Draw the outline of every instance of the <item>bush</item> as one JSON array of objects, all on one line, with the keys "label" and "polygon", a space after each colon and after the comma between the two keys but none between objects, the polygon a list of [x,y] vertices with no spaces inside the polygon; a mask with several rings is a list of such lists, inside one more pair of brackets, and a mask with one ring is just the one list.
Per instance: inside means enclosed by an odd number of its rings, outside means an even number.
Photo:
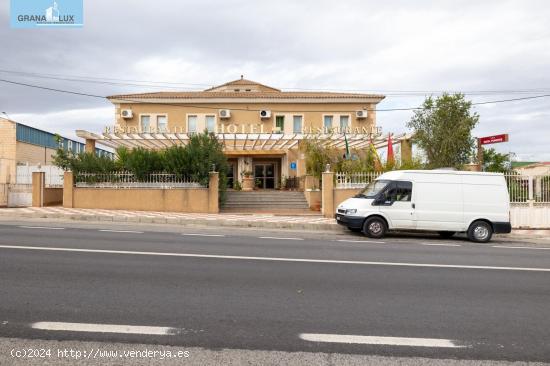
[{"label": "bush", "polygon": [[192,135],[187,145],[183,146],[174,146],[161,150],[149,150],[139,147],[131,150],[125,147],[121,147],[116,150],[116,156],[114,160],[103,156],[99,156],[94,153],[85,153],[75,154],[60,147],[56,151],[53,162],[57,166],[63,169],[72,171],[77,175],[81,173],[104,173],[118,171],[128,171],[134,174],[138,181],[144,180],[149,173],[160,172],[174,174],[178,177],[188,177],[204,185],[208,185],[210,172],[214,169],[219,172],[220,201],[224,201],[227,182],[228,163],[222,149],[222,145],[213,134],[204,133]]}]

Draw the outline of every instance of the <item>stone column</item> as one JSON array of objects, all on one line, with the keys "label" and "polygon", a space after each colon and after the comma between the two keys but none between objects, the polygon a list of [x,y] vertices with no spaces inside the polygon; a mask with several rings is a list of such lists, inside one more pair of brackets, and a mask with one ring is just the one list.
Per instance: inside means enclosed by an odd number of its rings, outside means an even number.
[{"label": "stone column", "polygon": [[401,157],[401,163],[405,162],[413,160],[412,159],[412,141],[409,139],[405,139],[400,141]]},{"label": "stone column", "polygon": [[322,180],[321,185],[322,183],[322,212],[325,217],[329,218],[333,218],[335,213],[334,210],[334,172],[327,171],[322,173]]},{"label": "stone column", "polygon": [[95,153],[96,144],[96,140],[92,139],[86,139],[85,142],[85,152],[90,153]]},{"label": "stone column", "polygon": [[43,207],[44,199],[45,177],[45,172],[32,172],[32,207]]},{"label": "stone column", "polygon": [[219,172],[210,172],[209,181],[209,185],[208,190],[209,188],[208,201],[208,213],[219,213]]},{"label": "stone column", "polygon": [[64,172],[63,191],[63,207],[68,208],[73,208],[74,206],[74,176],[73,172],[67,171],[69,172]]}]

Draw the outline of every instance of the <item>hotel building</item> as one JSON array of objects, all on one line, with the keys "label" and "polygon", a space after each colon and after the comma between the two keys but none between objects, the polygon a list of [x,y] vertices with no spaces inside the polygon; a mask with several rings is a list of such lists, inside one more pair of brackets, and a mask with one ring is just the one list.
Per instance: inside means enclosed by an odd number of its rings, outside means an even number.
[{"label": "hotel building", "polygon": [[[244,171],[252,172],[261,189],[277,188],[282,177],[299,177],[306,174],[304,155],[300,150],[300,143],[304,138],[319,137],[323,143],[344,151],[346,140],[351,149],[367,148],[372,143],[381,148],[385,142],[376,123],[376,105],[385,98],[379,94],[283,91],[242,78],[201,91],[148,93],[115,95],[108,97],[115,107],[115,123],[99,133],[78,130],[77,135],[85,139],[87,148],[91,151],[97,143],[114,148],[121,146],[132,148],[140,146],[151,149],[161,149],[176,144],[185,144],[191,134],[206,130],[216,133],[223,146],[231,167],[229,174],[230,182],[241,179]],[[403,140],[407,136],[393,136],[394,143]]]}]

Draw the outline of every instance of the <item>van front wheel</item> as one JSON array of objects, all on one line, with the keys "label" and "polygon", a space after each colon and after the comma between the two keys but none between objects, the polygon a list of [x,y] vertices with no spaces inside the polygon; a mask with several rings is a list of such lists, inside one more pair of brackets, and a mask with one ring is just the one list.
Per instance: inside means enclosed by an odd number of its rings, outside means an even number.
[{"label": "van front wheel", "polygon": [[386,234],[387,228],[385,221],[382,219],[377,217],[373,217],[366,220],[363,227],[363,233],[367,236],[371,238],[381,238]]},{"label": "van front wheel", "polygon": [[493,230],[490,224],[484,221],[474,221],[470,226],[467,233],[470,241],[477,242],[486,243],[492,238]]}]

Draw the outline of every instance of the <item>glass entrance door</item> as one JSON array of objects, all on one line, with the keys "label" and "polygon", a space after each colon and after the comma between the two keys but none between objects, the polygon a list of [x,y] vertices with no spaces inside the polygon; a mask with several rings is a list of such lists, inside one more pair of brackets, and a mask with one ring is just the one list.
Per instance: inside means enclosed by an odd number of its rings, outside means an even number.
[{"label": "glass entrance door", "polygon": [[275,164],[271,163],[266,163],[264,164],[255,164],[254,167],[255,187],[262,189],[275,189]]}]

